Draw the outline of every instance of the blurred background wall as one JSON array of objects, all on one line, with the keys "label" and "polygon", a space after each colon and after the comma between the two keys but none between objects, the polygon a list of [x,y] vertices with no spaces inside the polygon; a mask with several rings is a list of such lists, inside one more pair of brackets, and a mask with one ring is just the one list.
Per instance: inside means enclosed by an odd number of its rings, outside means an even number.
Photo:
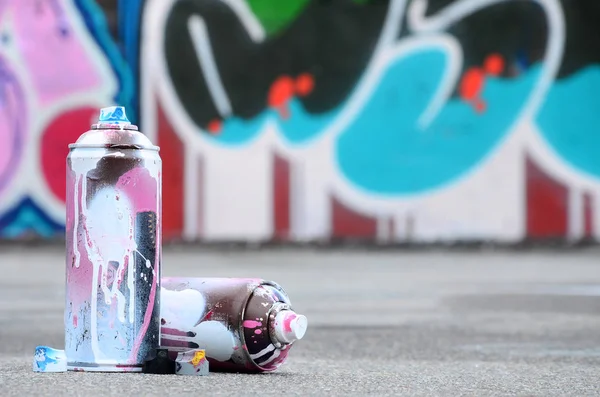
[{"label": "blurred background wall", "polygon": [[100,107],[116,103],[126,106],[131,119],[160,146],[164,164],[164,241],[297,241],[361,239],[390,243],[450,241],[597,240],[600,235],[600,2],[588,0],[141,0],[9,0],[0,3],[0,239],[62,238],[64,229],[65,161],[69,145],[95,121]]}]

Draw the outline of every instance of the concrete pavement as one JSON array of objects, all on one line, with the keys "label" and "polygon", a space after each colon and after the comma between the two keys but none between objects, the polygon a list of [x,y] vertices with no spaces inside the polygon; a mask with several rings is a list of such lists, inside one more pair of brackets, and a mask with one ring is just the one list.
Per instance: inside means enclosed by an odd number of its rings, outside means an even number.
[{"label": "concrete pavement", "polygon": [[218,276],[261,277],[279,282],[290,295],[296,310],[309,316],[309,329],[305,338],[291,351],[288,363],[275,373],[261,375],[215,374],[200,378],[143,375],[70,373],[62,374],[35,374],[31,370],[34,346],[42,344],[63,348],[62,316],[64,292],[64,254],[62,248],[11,248],[3,245],[0,249],[0,366],[0,384],[4,395],[174,395],[193,392],[214,395],[247,395],[280,394],[310,396],[339,395],[579,395],[600,395],[600,254],[599,250],[519,252],[388,252],[283,250],[225,252],[190,248],[166,248],[164,255],[164,276]]}]

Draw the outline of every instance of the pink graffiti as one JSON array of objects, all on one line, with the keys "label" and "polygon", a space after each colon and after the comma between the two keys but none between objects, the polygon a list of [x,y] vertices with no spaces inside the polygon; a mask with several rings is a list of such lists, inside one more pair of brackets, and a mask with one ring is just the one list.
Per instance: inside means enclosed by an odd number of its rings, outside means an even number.
[{"label": "pink graffiti", "polygon": [[14,74],[2,57],[0,55],[0,194],[11,180],[17,171],[19,162],[20,162],[25,138],[26,124],[26,114],[24,96],[20,86]]},{"label": "pink graffiti", "polygon": [[14,31],[14,44],[19,50],[24,61],[33,86],[42,105],[61,99],[68,95],[93,89],[101,84],[101,78],[96,68],[84,49],[83,43],[75,33],[73,23],[68,17],[65,2],[56,0],[41,0],[33,1],[13,0],[4,1],[5,5],[0,10],[4,13],[12,12]]},{"label": "pink graffiti", "polygon": [[[92,120],[84,119],[85,127],[81,127],[80,113],[73,114],[73,109],[86,109],[86,103],[74,103],[70,110],[60,103],[79,94],[92,93],[106,86],[107,78],[102,72],[104,55],[88,32],[81,14],[73,0],[0,0],[0,21],[10,21],[0,33],[0,196],[21,170],[20,166],[26,141],[32,136],[45,138],[45,131],[31,131],[32,127],[39,125],[32,120],[36,117],[41,117],[51,109],[57,109],[50,115],[52,120],[62,120],[61,115],[67,115],[69,128],[62,131],[58,143],[40,145],[41,149],[44,175],[47,179],[47,185],[60,199],[64,199],[64,178],[56,177],[55,169],[64,170],[64,160],[67,150],[63,140],[73,141],[73,131],[80,135]],[[103,100],[111,101],[107,95]],[[48,164],[58,167],[47,168]],[[12,56],[7,57],[8,50]]]}]

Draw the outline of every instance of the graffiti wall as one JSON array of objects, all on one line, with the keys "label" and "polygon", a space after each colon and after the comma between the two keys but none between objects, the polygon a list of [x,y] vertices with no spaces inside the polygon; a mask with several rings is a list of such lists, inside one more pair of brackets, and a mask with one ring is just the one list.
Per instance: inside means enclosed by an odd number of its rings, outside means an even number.
[{"label": "graffiti wall", "polygon": [[[192,240],[324,240],[354,238],[391,242],[421,242],[468,240],[515,242],[530,238],[591,239],[600,238],[600,136],[595,131],[600,125],[600,66],[600,3],[582,0],[136,0],[104,2],[105,14],[92,1],[12,1],[0,9],[2,25],[2,93],[0,123],[0,234],[8,238],[32,232],[45,237],[64,230],[64,162],[66,144],[87,128],[98,107],[110,102],[124,103],[143,131],[160,146],[163,159],[164,238]],[[41,22],[23,27],[24,18],[36,18]],[[112,15],[108,24],[100,15]]]},{"label": "graffiti wall", "polygon": [[89,128],[91,121],[97,117],[98,108],[116,101],[127,102],[127,97],[122,95],[122,80],[132,78],[119,70],[119,65],[111,62],[119,54],[102,24],[102,12],[94,2],[85,0],[73,1],[43,0],[37,1],[7,0],[0,2],[0,238],[5,239],[29,237],[49,238],[64,235],[65,209],[65,159],[68,152],[67,145],[77,139],[78,135]]}]

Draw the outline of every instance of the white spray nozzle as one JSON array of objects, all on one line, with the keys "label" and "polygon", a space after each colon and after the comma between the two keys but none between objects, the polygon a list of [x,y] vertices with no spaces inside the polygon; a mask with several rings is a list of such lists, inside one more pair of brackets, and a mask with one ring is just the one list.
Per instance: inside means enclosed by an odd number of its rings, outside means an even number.
[{"label": "white spray nozzle", "polygon": [[306,316],[298,314],[291,310],[281,310],[276,316],[274,320],[274,335],[278,342],[285,344],[290,344],[303,338],[306,332],[308,323]]}]

